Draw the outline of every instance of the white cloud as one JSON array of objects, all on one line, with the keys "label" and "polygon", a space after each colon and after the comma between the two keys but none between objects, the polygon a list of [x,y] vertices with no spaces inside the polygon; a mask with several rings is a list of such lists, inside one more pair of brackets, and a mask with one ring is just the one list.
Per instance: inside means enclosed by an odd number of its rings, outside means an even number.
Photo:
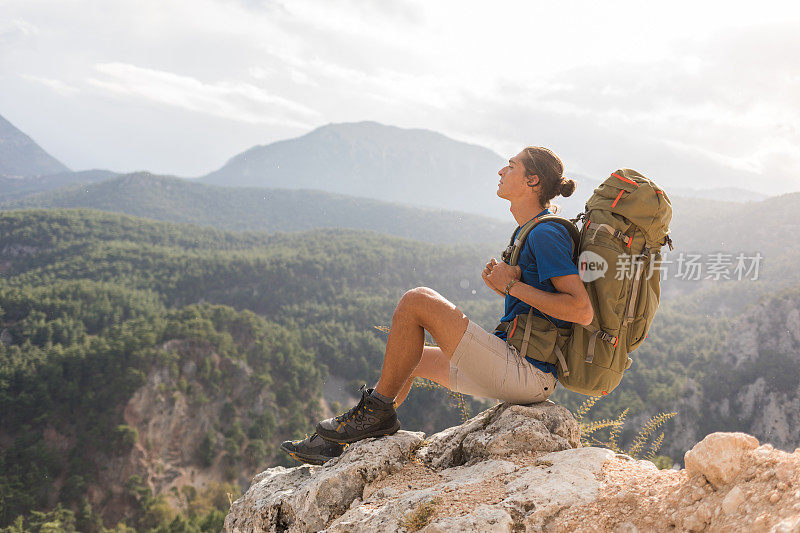
[{"label": "white cloud", "polygon": [[266,68],[259,66],[253,66],[248,69],[248,72],[251,77],[258,80],[263,80],[268,78],[268,77],[276,74],[275,70],[271,68]]},{"label": "white cloud", "polygon": [[[0,27],[28,44],[0,49],[0,73],[29,74],[50,82],[50,98],[69,96],[102,131],[104,95],[112,95],[117,121],[138,116],[144,103],[163,122],[147,130],[148,136],[206,125],[225,130],[225,141],[209,138],[190,157],[178,152],[162,154],[172,172],[216,166],[221,157],[210,148],[236,150],[296,135],[322,123],[368,119],[403,126],[435,129],[459,139],[482,143],[505,155],[521,145],[550,140],[571,156],[572,168],[589,174],[603,171],[622,154],[655,167],[678,180],[702,167],[702,174],[725,184],[743,186],[759,174],[784,181],[787,189],[800,189],[800,75],[795,58],[800,54],[800,40],[795,37],[800,5],[766,0],[758,4],[730,3],[722,10],[714,3],[679,0],[664,5],[636,0],[556,2],[509,0],[491,5],[471,0],[407,1],[325,0],[107,0],[101,9],[92,9],[98,0],[2,0],[7,19]],[[28,98],[26,91],[3,78],[0,91],[2,101]],[[109,152],[127,160],[137,157],[122,146]],[[50,105],[66,116],[52,120],[67,120],[68,106]],[[96,163],[64,160],[76,169]],[[11,76],[28,86],[33,79]],[[184,112],[160,113],[163,106]],[[70,138],[60,142],[68,152]]]},{"label": "white cloud", "polygon": [[32,37],[36,36],[40,31],[36,26],[21,18],[10,19],[0,18],[0,45],[10,45],[27,40]]},{"label": "white cloud", "polygon": [[574,69],[570,74],[568,87],[546,94],[548,106],[592,117],[598,121],[633,129],[680,151],[704,155],[721,166],[760,174],[768,165],[768,159],[780,154],[783,161],[794,160],[794,170],[781,179],[800,178],[800,136],[794,124],[800,123],[800,65],[793,59],[800,50],[800,37],[792,25],[777,24],[743,30],[729,30],[706,36],[678,49],[675,56],[660,62],[628,62],[605,68]]},{"label": "white cloud", "polygon": [[79,89],[57,79],[46,78],[28,74],[19,74],[23,79],[44,85],[46,87],[63,96],[71,96],[78,93]]},{"label": "white cloud", "polygon": [[96,70],[105,75],[104,79],[88,78],[87,83],[101,90],[123,97],[140,99],[243,122],[288,125],[299,127],[309,127],[318,116],[318,112],[304,105],[270,93],[250,83],[225,81],[211,83],[204,83],[192,77],[119,63],[96,64]]}]

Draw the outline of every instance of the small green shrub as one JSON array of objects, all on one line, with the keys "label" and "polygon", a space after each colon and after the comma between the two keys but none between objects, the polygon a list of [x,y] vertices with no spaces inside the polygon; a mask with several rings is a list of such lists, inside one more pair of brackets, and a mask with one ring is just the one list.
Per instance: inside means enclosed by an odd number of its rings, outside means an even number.
[{"label": "small green shrub", "polygon": [[137,429],[124,424],[116,426],[114,433],[114,441],[116,445],[118,454],[122,454],[128,452],[138,441],[139,436]]}]

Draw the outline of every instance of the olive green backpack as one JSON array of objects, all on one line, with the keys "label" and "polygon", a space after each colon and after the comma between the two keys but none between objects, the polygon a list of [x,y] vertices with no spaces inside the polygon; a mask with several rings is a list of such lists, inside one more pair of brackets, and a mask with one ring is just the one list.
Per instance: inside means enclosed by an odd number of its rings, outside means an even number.
[{"label": "olive green backpack", "polygon": [[[558,328],[549,320],[533,314],[519,315],[512,321],[500,324],[497,328],[507,332],[507,341],[521,352],[535,359],[557,364],[559,382],[569,390],[588,395],[608,394],[620,383],[623,373],[633,362],[628,355],[644,341],[658,306],[660,295],[660,248],[666,244],[672,249],[672,242],[668,235],[672,212],[671,203],[666,193],[652,181],[632,169],[622,169],[615,172],[595,189],[585,206],[585,211],[573,219],[552,215],[544,215],[530,221],[519,230],[503,254],[503,261],[516,266],[527,235],[537,224],[550,221],[563,224],[573,238],[573,260],[578,267],[594,311],[593,321],[588,327],[575,323],[567,328]],[[582,220],[583,224],[579,231],[575,224]]]}]

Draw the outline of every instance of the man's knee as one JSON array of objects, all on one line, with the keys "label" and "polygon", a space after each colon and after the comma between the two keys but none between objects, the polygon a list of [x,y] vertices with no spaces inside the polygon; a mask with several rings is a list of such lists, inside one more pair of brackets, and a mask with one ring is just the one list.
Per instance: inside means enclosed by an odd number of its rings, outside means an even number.
[{"label": "man's knee", "polygon": [[421,312],[429,305],[431,301],[441,298],[441,296],[434,290],[427,287],[416,287],[416,288],[406,291],[400,299],[395,309],[393,318],[401,316],[412,316],[419,317]]}]

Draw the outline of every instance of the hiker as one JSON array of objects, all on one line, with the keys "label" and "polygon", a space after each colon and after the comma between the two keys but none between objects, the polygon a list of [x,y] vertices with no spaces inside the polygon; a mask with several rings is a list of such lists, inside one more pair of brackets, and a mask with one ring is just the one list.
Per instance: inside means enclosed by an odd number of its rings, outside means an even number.
[{"label": "hiker", "polygon": [[[558,223],[544,222],[535,226],[527,238],[516,267],[491,258],[481,275],[487,286],[505,299],[505,311],[499,327],[493,332],[487,332],[467,317],[452,303],[431,288],[419,287],[408,291],[401,298],[393,314],[381,375],[374,389],[361,388],[362,397],[358,404],[343,414],[317,423],[315,434],[303,440],[283,442],[281,449],[302,462],[320,464],[342,453],[343,445],[367,438],[393,434],[401,428],[395,410],[406,398],[415,377],[426,378],[457,392],[520,404],[546,401],[555,388],[558,376],[555,364],[520,355],[517,349],[506,342],[507,332],[518,315],[532,314],[549,319],[558,327],[569,327],[571,323],[590,324],[593,318],[592,304],[573,260],[574,243],[567,229]],[[562,161],[550,150],[542,147],[527,147],[509,160],[499,172],[498,196],[510,202],[510,210],[520,228],[534,218],[550,213],[550,200],[558,195],[569,196],[576,190],[574,180],[564,178]],[[436,340],[437,347],[424,346],[425,330]]]}]

